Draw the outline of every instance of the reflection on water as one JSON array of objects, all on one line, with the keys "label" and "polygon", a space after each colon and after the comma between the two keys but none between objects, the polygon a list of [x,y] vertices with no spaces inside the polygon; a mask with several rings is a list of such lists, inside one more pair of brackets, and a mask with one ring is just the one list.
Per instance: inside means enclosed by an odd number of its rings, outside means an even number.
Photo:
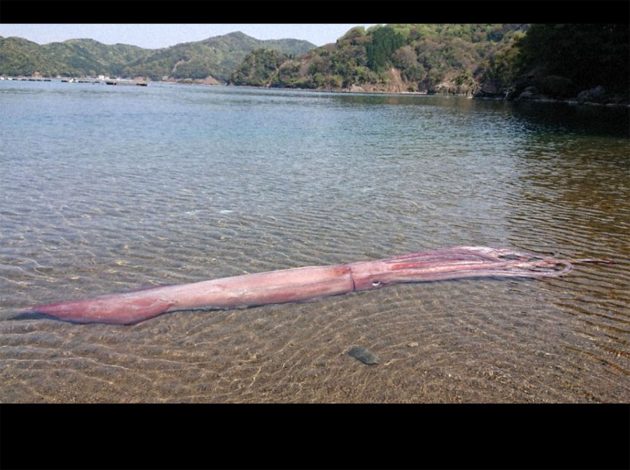
[{"label": "reflection on water", "polygon": [[[121,88],[77,84],[5,82],[0,84],[1,133],[0,178],[0,400],[4,402],[41,401],[240,401],[542,402],[627,401],[630,397],[630,300],[627,287],[630,280],[630,150],[628,109],[536,103],[507,103],[432,96],[331,94],[298,91],[164,85]],[[75,325],[46,320],[10,320],[12,313],[33,304],[274,269],[354,261],[459,244],[517,247],[575,257],[613,258],[612,265],[580,265],[564,278],[529,281],[468,280],[397,286],[310,302],[219,312],[179,312],[133,326]],[[381,358],[378,365],[368,367],[345,354],[353,345],[367,348]]]},{"label": "reflection on water", "polygon": [[512,104],[512,110],[515,117],[522,120],[532,131],[541,132],[551,132],[557,135],[576,134],[587,136],[611,136],[630,137],[630,126],[629,109],[625,107],[605,107],[593,105],[580,105],[557,103],[520,102]]}]

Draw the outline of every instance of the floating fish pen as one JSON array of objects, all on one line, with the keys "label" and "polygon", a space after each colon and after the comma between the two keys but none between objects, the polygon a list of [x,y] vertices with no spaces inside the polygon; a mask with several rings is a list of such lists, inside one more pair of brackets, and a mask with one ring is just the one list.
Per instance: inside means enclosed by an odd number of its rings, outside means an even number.
[{"label": "floating fish pen", "polygon": [[149,84],[148,83],[144,81],[126,80],[120,79],[122,80],[107,80],[104,82],[108,85],[114,85],[133,86],[146,86]]}]

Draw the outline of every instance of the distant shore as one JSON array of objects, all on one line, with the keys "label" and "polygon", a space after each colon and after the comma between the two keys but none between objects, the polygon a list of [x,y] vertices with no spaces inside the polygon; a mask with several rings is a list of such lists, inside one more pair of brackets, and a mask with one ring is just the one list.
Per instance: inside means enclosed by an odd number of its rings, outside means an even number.
[{"label": "distant shore", "polygon": [[402,96],[451,96],[464,97],[470,99],[489,101],[499,101],[519,103],[529,102],[540,103],[558,103],[576,106],[590,106],[614,108],[630,108],[630,103],[599,102],[589,101],[580,101],[575,98],[563,99],[540,96],[534,96],[521,99],[510,99],[499,96],[478,96],[460,93],[432,93],[425,91],[400,91],[368,90],[358,87],[340,89],[324,88],[271,87],[248,85],[237,85],[221,82],[210,77],[205,79],[173,79],[153,81],[140,78],[130,79],[126,78],[92,77],[51,77],[29,76],[0,76],[0,81],[64,82],[71,83],[85,83],[115,85],[128,85],[147,86],[151,83],[161,83],[208,86],[220,86],[257,89],[294,90],[304,92],[367,95]]},{"label": "distant shore", "polygon": [[308,92],[320,92],[344,94],[402,96],[445,96],[461,97],[478,100],[511,102],[518,103],[530,102],[541,103],[562,103],[570,105],[585,105],[589,106],[630,108],[630,103],[597,102],[587,101],[579,101],[575,98],[563,99],[547,97],[533,97],[525,99],[509,99],[505,97],[497,96],[476,96],[471,94],[459,93],[442,93],[438,92],[432,93],[425,91],[388,91],[357,89],[296,88],[280,87],[272,87],[245,85],[221,84],[225,86],[246,88],[261,89],[296,90]]},{"label": "distant shore", "polygon": [[87,83],[94,84],[117,85],[125,85],[148,86],[149,81],[139,78],[132,79],[122,78],[112,78],[103,76],[95,77],[52,77],[30,76],[0,76],[0,81],[22,81],[45,82],[50,82],[54,81],[66,83]]}]

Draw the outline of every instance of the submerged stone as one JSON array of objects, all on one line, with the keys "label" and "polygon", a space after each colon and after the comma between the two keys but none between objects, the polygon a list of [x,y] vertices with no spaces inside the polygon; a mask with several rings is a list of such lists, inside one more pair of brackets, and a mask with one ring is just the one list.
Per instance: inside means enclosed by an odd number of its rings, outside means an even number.
[{"label": "submerged stone", "polygon": [[379,363],[379,358],[373,353],[367,349],[359,346],[354,346],[348,351],[348,355],[368,365],[373,365]]}]

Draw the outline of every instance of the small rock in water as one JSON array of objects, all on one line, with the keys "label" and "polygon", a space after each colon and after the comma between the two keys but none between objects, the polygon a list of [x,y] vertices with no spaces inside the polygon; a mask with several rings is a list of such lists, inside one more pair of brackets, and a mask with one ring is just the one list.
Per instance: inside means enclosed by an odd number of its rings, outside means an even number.
[{"label": "small rock in water", "polygon": [[359,346],[355,346],[348,351],[348,355],[368,365],[379,364],[379,358],[373,353],[367,349]]}]

